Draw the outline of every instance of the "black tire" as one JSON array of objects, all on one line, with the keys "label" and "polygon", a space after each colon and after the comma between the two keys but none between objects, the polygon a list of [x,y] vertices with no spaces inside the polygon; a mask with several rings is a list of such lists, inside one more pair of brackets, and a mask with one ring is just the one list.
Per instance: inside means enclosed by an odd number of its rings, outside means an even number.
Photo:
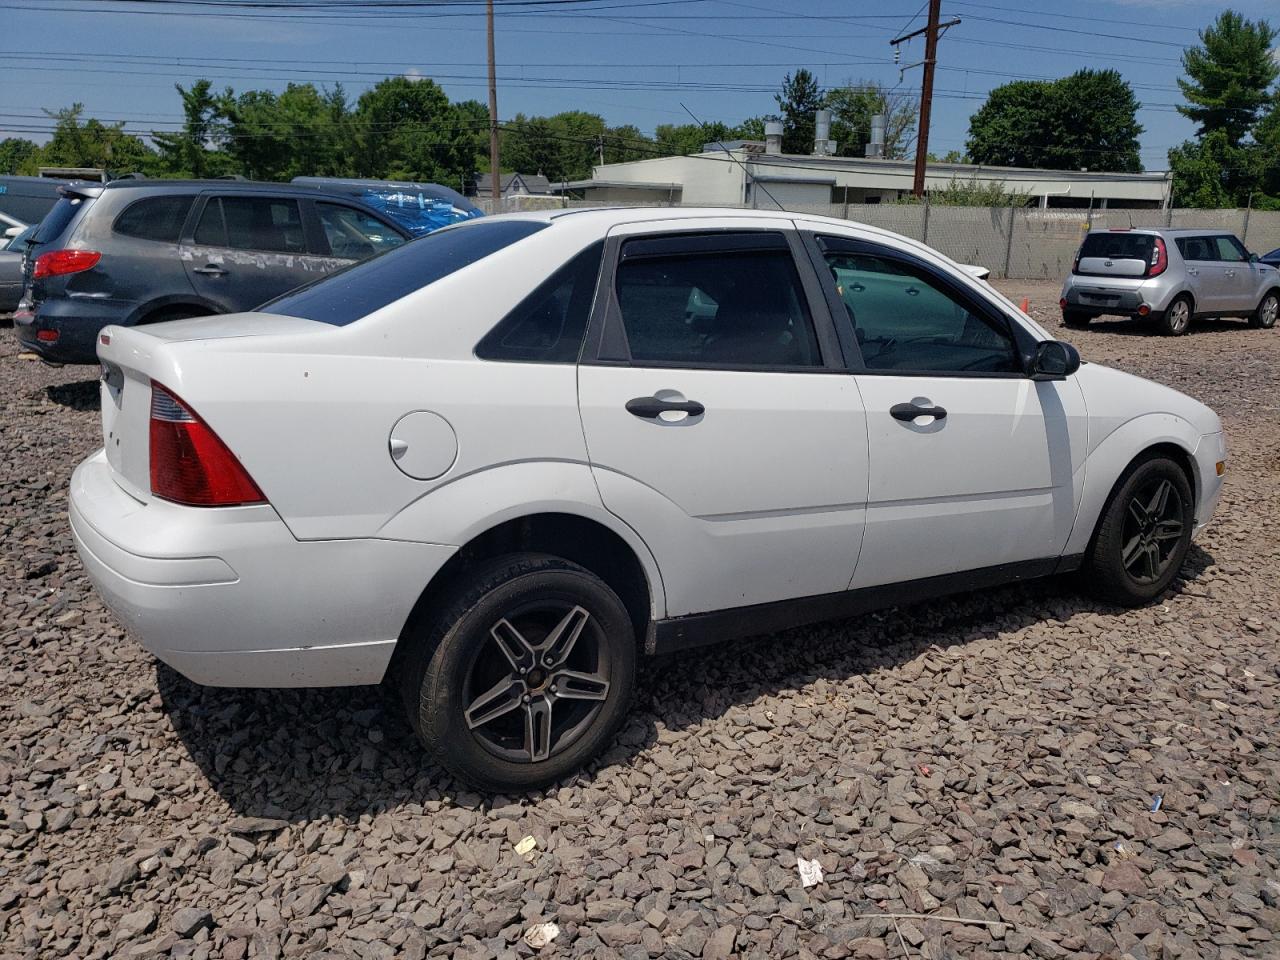
[{"label": "black tire", "polygon": [[1089,314],[1077,311],[1069,310],[1064,309],[1062,315],[1063,324],[1068,327],[1075,328],[1084,328],[1088,326],[1092,318]]},{"label": "black tire", "polygon": [[[629,709],[634,689],[637,643],[630,615],[614,591],[593,573],[570,561],[544,554],[524,553],[502,556],[464,576],[450,592],[450,603],[419,636],[404,638],[414,644],[402,663],[401,694],[412,727],[441,765],[460,778],[487,792],[517,792],[545,786],[578,770],[609,743]],[[551,642],[557,626],[564,644]],[[505,652],[499,634],[518,659]]]},{"label": "black tire", "polygon": [[1163,334],[1170,336],[1182,336],[1189,330],[1194,314],[1192,299],[1184,294],[1177,297],[1159,317],[1159,326]]},{"label": "black tire", "polygon": [[[1085,562],[1086,583],[1091,592],[1103,600],[1125,606],[1140,606],[1160,596],[1177,576],[1189,548],[1194,521],[1192,491],[1184,470],[1169,458],[1156,454],[1135,462],[1117,484],[1103,512]],[[1162,491],[1169,500],[1155,503]],[[1177,522],[1177,536],[1171,535]]]},{"label": "black tire", "polygon": [[1258,306],[1254,312],[1249,318],[1249,326],[1255,328],[1270,329],[1275,326],[1280,308],[1280,291],[1273,289],[1266,292],[1260,301]]}]

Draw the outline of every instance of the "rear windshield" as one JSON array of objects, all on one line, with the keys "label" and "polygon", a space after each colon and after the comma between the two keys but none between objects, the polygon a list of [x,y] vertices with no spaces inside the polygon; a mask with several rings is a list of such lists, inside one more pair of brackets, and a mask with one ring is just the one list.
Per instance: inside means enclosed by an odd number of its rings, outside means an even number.
[{"label": "rear windshield", "polygon": [[80,210],[93,202],[91,198],[85,198],[78,196],[65,196],[60,198],[39,225],[32,242],[37,243],[48,243],[58,238]]},{"label": "rear windshield", "polygon": [[303,318],[340,326],[349,324],[403,297],[523,239],[545,228],[547,224],[530,221],[477,221],[432,233],[322,278],[257,308],[261,312]]},{"label": "rear windshield", "polygon": [[1132,259],[1150,261],[1154,237],[1149,234],[1121,233],[1109,233],[1091,233],[1086,236],[1081,252],[1081,258]]}]

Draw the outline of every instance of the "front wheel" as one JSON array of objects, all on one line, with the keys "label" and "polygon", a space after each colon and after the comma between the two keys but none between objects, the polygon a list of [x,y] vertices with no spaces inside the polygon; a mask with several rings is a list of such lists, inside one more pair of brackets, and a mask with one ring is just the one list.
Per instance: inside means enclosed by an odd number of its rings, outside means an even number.
[{"label": "front wheel", "polygon": [[637,644],[629,613],[611,588],[586,569],[558,557],[526,553],[502,557],[466,576],[426,637],[406,638],[415,644],[401,686],[410,721],[420,738],[446,769],[485,791],[518,791],[544,786],[577,770],[608,744],[629,708],[634,686]]},{"label": "front wheel", "polygon": [[1280,295],[1275,291],[1269,291],[1262,299],[1254,313],[1249,317],[1249,325],[1256,328],[1269,329],[1275,326],[1280,308]]},{"label": "front wheel", "polygon": [[1190,484],[1181,468],[1167,457],[1155,456],[1132,467],[1114,492],[1103,513],[1086,561],[1085,572],[1089,588],[1102,599],[1126,606],[1138,606],[1154,599],[1166,590],[1180,569],[1189,548],[1194,519]]}]

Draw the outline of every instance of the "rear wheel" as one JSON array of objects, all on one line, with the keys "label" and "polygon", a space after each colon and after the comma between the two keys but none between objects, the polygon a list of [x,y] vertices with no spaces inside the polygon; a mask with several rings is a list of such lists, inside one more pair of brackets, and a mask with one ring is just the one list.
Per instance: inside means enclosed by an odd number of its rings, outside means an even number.
[{"label": "rear wheel", "polygon": [[1137,606],[1150,601],[1165,591],[1178,573],[1188,550],[1194,521],[1191,488],[1184,471],[1173,460],[1157,455],[1135,464],[1117,486],[1103,513],[1086,561],[1086,571],[1090,590],[1103,599],[1126,606]]},{"label": "rear wheel", "polygon": [[500,557],[465,578],[454,593],[454,600],[425,635],[417,638],[400,683],[409,718],[420,738],[445,768],[476,786],[488,791],[523,790],[544,786],[577,770],[608,744],[629,708],[634,684],[636,644],[632,622],[622,601],[602,580],[581,566],[553,556],[525,553]]},{"label": "rear wheel", "polygon": [[1063,320],[1063,324],[1068,327],[1077,328],[1082,328],[1087,327],[1091,319],[1089,314],[1078,311],[1064,309],[1062,314]]},{"label": "rear wheel", "polygon": [[1192,318],[1192,304],[1190,298],[1184,295],[1175,299],[1164,312],[1160,319],[1160,326],[1163,333],[1170,336],[1179,336],[1185,334],[1190,326]]},{"label": "rear wheel", "polygon": [[1255,311],[1249,318],[1250,327],[1269,329],[1275,326],[1280,308],[1280,293],[1272,289],[1264,295]]}]

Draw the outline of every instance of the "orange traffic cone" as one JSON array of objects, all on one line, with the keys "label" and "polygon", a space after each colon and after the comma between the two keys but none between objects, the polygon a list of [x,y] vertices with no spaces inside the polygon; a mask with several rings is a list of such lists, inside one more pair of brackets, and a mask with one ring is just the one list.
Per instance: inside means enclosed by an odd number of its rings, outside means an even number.
[{"label": "orange traffic cone", "polygon": [[1021,302],[1020,308],[1023,313],[1029,313],[1029,297],[1024,297]]}]

